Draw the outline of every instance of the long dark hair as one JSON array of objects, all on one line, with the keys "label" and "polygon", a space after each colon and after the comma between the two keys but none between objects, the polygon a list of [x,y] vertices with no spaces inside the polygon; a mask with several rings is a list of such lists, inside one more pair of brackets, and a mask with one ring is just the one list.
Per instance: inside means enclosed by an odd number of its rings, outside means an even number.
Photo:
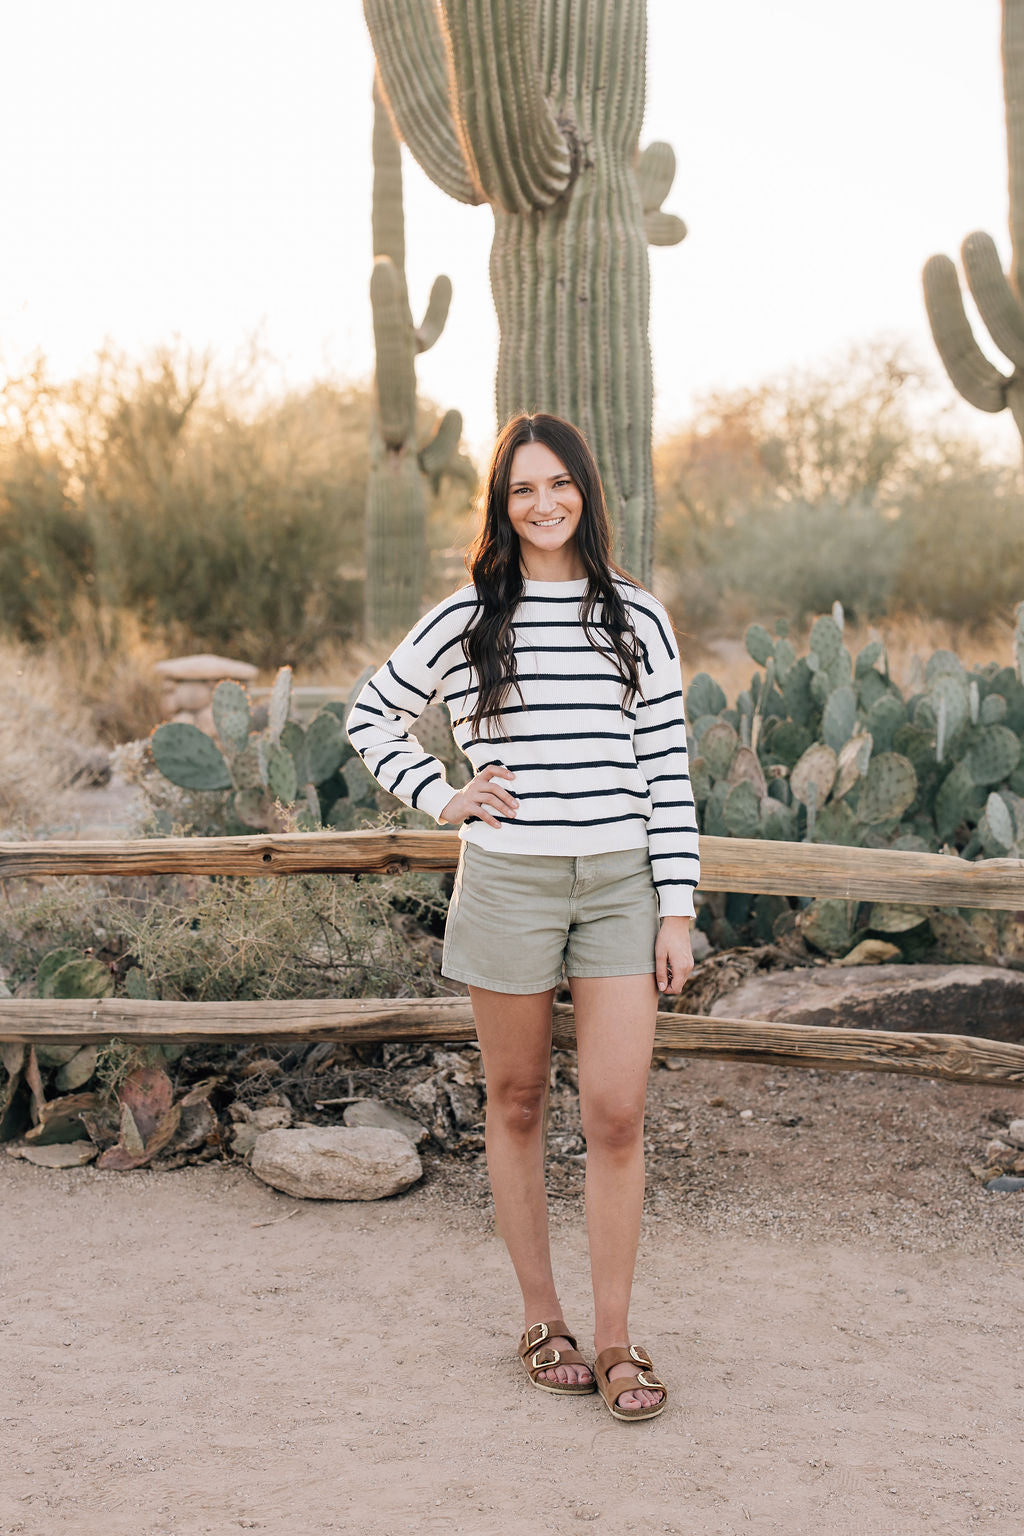
[{"label": "long dark hair", "polygon": [[[614,654],[625,690],[623,711],[640,692],[639,647],[626,604],[612,576],[617,575],[638,586],[612,559],[610,528],[602,484],[594,456],[582,433],[572,423],[548,413],[518,414],[507,422],[497,439],[486,477],[480,528],[466,555],[466,565],[477,592],[477,606],[461,641],[465,657],[480,681],[476,701],[466,715],[474,737],[482,737],[484,721],[495,719],[505,735],[499,714],[513,686],[522,700],[513,645],[513,615],[524,593],[519,540],[508,515],[512,462],[516,449],[527,442],[541,442],[557,456],[582,495],[582,510],[576,532],[576,545],[587,574],[587,587],[582,600],[581,619],[588,641],[597,649]],[[601,640],[596,639],[592,629],[594,606],[602,604]]]}]

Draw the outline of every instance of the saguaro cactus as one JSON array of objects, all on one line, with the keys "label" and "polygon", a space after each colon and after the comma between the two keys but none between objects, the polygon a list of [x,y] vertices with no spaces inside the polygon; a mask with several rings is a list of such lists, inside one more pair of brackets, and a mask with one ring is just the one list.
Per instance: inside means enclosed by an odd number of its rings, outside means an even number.
[{"label": "saguaro cactus", "polygon": [[416,450],[416,396],[415,355],[433,345],[443,330],[451,298],[451,281],[443,275],[435,279],[422,325],[414,326],[406,288],[402,191],[401,151],[375,82],[374,97],[372,222],[374,261],[370,290],[376,352],[375,400],[366,509],[365,633],[370,640],[384,640],[410,627],[420,615],[426,557],[424,474],[436,479],[456,453],[462,429],[462,416],[455,410],[446,412],[433,439],[422,450]]},{"label": "saguaro cactus", "polygon": [[1024,435],[1024,185],[1024,0],[1004,0],[1002,18],[1002,54],[1008,145],[1010,228],[1012,255],[1009,277],[1003,271],[994,241],[986,232],[973,232],[966,237],[961,251],[967,283],[990,337],[1013,366],[1008,375],[991,363],[978,346],[965,312],[956,267],[946,255],[934,255],[925,264],[923,276],[925,300],[934,340],[949,376],[961,395],[977,408],[994,413],[1009,408],[1022,439]]},{"label": "saguaro cactus", "polygon": [[674,154],[664,143],[637,153],[644,101],[647,0],[415,0],[363,0],[391,119],[421,166],[444,191],[466,203],[490,202],[496,223],[489,273],[501,332],[495,399],[499,423],[519,409],[543,409],[569,417],[587,434],[599,462],[622,561],[638,578],[649,581],[653,554],[654,497],[651,458],[652,376],[648,338],[649,278],[646,243],[675,244],[686,232],[682,221],[660,210],[674,176]]}]

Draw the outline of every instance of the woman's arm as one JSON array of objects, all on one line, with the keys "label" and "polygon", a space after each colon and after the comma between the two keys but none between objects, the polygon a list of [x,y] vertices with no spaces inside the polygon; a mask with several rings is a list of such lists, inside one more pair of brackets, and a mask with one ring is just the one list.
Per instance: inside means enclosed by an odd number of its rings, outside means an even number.
[{"label": "woman's arm", "polygon": [[634,733],[634,746],[637,762],[648,785],[653,809],[648,825],[650,854],[661,917],[694,917],[694,894],[700,875],[699,840],[694,797],[690,780],[680,660],[672,639],[668,616],[664,613],[662,631],[650,649],[653,671],[645,680],[645,699],[638,703]]},{"label": "woman's arm", "polygon": [[[446,608],[454,603],[451,598],[427,614],[399,644],[381,668],[366,683],[357,698],[346,724],[349,740],[379,784],[411,808],[425,811],[441,824],[442,813],[457,793],[447,781],[443,764],[422,748],[409,730],[435,696],[438,682],[435,637],[444,623]],[[452,612],[450,623],[459,623],[460,611]],[[430,643],[419,643],[430,630]]]}]

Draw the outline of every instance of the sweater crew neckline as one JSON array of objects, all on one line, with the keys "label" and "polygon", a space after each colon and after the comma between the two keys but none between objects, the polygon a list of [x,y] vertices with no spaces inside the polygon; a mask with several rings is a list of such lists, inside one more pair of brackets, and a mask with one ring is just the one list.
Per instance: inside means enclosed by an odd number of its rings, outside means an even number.
[{"label": "sweater crew neckline", "polygon": [[524,578],[524,594],[529,595],[572,595],[585,593],[588,581],[587,577],[565,581],[548,581],[530,578]]}]

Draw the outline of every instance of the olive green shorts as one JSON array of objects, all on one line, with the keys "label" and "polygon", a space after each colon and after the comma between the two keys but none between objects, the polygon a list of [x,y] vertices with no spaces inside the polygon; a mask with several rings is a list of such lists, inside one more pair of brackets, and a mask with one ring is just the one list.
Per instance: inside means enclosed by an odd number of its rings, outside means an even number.
[{"label": "olive green shorts", "polygon": [[446,925],[441,970],[445,977],[503,993],[532,994],[558,986],[564,969],[566,977],[592,977],[655,973],[654,948],[661,920],[647,847],[579,856],[506,854],[463,841]]}]

